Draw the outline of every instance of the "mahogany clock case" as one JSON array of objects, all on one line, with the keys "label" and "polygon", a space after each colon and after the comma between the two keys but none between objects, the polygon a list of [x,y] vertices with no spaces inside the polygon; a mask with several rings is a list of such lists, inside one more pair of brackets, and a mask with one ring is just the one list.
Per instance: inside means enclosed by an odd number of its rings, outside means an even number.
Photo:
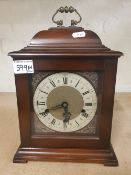
[{"label": "mahogany clock case", "polygon": [[[88,31],[78,27],[68,28],[55,28],[39,32],[33,38],[29,46],[19,51],[9,53],[9,55],[13,57],[13,60],[33,60],[34,70],[34,74],[15,74],[15,78],[17,98],[21,144],[16,153],[13,162],[26,162],[29,160],[62,161],[87,162],[102,163],[109,166],[117,166],[118,162],[110,142],[111,134],[112,120],[115,86],[117,66],[118,57],[122,56],[122,52],[113,51],[102,45],[101,41],[97,35],[93,31]],[[93,76],[94,74],[97,78],[96,88],[94,83],[93,85],[95,88],[97,96],[97,110],[95,120],[90,127],[88,126],[86,130],[81,132],[62,133],[56,132],[52,132],[51,130],[41,129],[41,124],[35,123],[36,118],[33,106],[33,98],[34,90],[36,87],[34,81],[37,81],[41,81],[45,76],[57,72],[71,72],[80,74],[89,80],[93,83]],[[86,32],[86,37],[76,39],[72,37],[72,33],[82,31]],[[93,132],[90,132],[92,127],[94,127]],[[37,78],[41,76],[40,80]]]}]

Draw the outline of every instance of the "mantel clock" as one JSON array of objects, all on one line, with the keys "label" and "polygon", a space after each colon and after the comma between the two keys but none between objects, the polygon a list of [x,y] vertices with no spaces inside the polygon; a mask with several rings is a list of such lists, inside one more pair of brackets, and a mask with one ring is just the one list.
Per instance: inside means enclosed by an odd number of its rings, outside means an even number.
[{"label": "mantel clock", "polygon": [[[56,12],[52,19],[59,27],[49,29],[38,32],[32,39],[29,45],[22,50],[9,53],[9,54],[13,59],[14,65],[16,66],[15,77],[17,100],[21,143],[14,157],[13,162],[18,162],[23,163],[29,160],[60,161],[84,162],[101,163],[107,166],[117,166],[118,162],[110,142],[111,136],[112,119],[114,98],[116,77],[117,65],[118,58],[123,54],[120,52],[111,50],[103,45],[97,34],[92,31],[74,26],[82,20],[77,10],[72,7],[61,7]],[[62,27],[63,20],[56,21],[55,15],[59,12],[63,13],[74,12],[79,16],[79,21],[71,20],[71,27]]]}]

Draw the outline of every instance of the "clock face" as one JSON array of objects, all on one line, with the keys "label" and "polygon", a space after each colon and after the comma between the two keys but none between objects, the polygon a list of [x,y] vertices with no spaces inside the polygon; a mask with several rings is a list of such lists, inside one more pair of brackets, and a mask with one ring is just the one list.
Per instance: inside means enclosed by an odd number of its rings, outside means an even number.
[{"label": "clock face", "polygon": [[95,115],[97,107],[97,98],[95,90],[91,83],[85,78],[75,73],[62,72],[60,73],[56,73],[48,76],[41,81],[36,88],[33,99],[33,103],[35,112],[40,121],[46,126],[51,129],[56,131],[63,132],[71,132],[79,130],[88,125]]}]

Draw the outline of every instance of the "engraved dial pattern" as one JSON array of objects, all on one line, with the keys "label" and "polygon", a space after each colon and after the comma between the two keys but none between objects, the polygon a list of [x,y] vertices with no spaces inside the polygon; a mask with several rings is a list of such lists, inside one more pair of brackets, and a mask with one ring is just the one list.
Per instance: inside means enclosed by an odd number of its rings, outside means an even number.
[{"label": "engraved dial pattern", "polygon": [[[63,72],[61,73],[57,73],[50,75],[41,81],[37,87],[35,91],[33,100],[34,108],[36,114],[40,121],[49,128],[56,131],[63,132],[71,132],[79,130],[89,124],[90,122],[93,118],[96,112],[97,106],[97,100],[96,93],[93,86],[92,85],[88,80],[83,77],[79,75],[74,73]],[[47,109],[52,108],[53,108],[59,105],[64,102],[68,103],[69,108],[68,111],[71,115],[70,119],[67,123],[63,123],[63,114],[64,110],[61,108],[57,109],[53,112],[47,111]]]}]

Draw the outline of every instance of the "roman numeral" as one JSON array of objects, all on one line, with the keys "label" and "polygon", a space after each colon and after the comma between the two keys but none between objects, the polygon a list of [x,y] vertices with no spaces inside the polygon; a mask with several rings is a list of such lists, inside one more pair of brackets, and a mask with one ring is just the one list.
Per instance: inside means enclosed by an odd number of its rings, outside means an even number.
[{"label": "roman numeral", "polygon": [[75,119],[76,124],[79,126],[79,124]]},{"label": "roman numeral", "polygon": [[43,91],[39,89],[42,93],[44,93],[48,95],[48,93]]},{"label": "roman numeral", "polygon": [[45,102],[41,102],[37,101],[37,105],[45,105]]},{"label": "roman numeral", "polygon": [[85,103],[85,106],[92,106],[92,103]]},{"label": "roman numeral", "polygon": [[81,115],[86,118],[88,117],[88,115],[85,110],[86,109],[83,109],[81,110],[82,114]]},{"label": "roman numeral", "polygon": [[63,83],[66,84],[67,84],[68,80],[68,78],[67,77],[63,77]]},{"label": "roman numeral", "polygon": [[87,91],[81,94],[85,95],[89,93],[89,92],[90,91]]},{"label": "roman numeral", "polygon": [[56,120],[54,118],[51,122],[52,125],[55,125]]},{"label": "roman numeral", "polygon": [[80,81],[80,79],[75,86],[76,88],[79,83]]},{"label": "roman numeral", "polygon": [[47,112],[38,113],[41,115],[44,117],[45,117],[49,114]]},{"label": "roman numeral", "polygon": [[56,86],[53,80],[49,80],[52,86],[55,87],[56,87]]},{"label": "roman numeral", "polygon": [[82,112],[82,116],[86,118],[88,117],[88,114],[86,112]]}]

